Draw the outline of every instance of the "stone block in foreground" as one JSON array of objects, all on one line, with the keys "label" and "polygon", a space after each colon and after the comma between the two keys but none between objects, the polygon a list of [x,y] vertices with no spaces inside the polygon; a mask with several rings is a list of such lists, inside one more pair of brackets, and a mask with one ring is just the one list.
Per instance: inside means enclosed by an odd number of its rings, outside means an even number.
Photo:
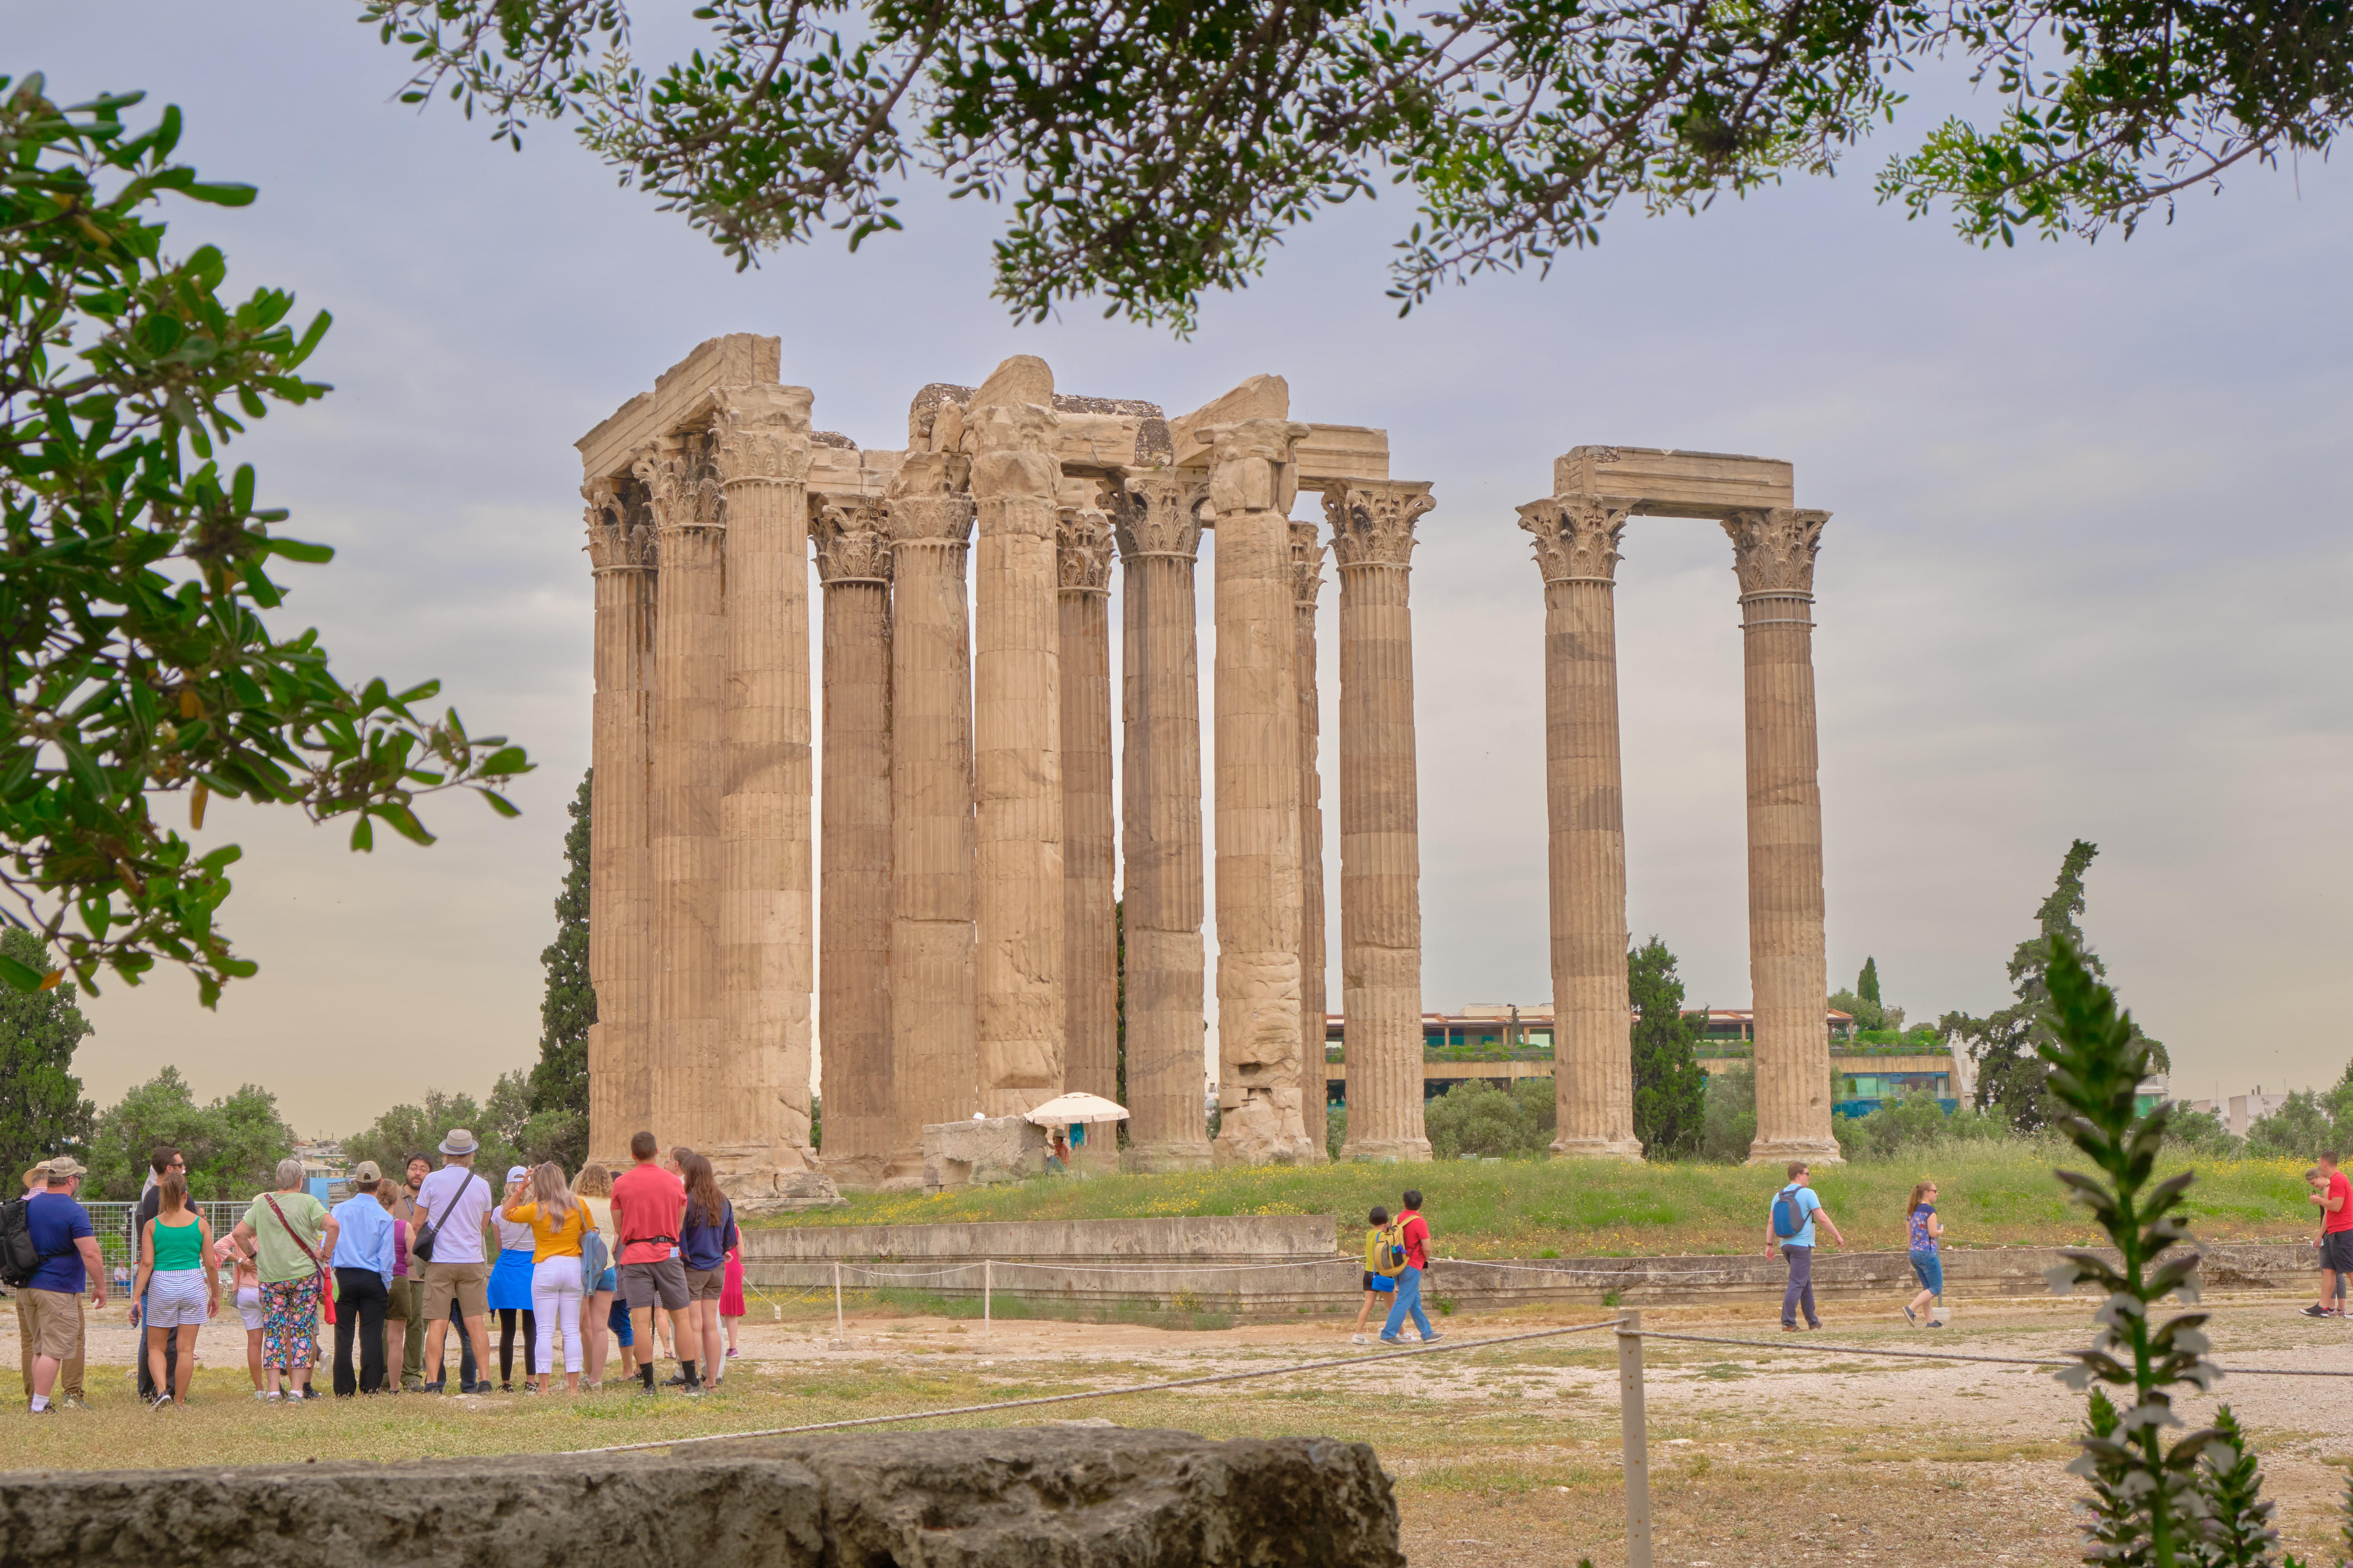
[{"label": "stone block in foreground", "polygon": [[353,1462],[141,1472],[14,1471],[0,1475],[0,1566],[37,1568],[85,1564],[275,1568],[575,1568],[615,1562],[701,1568],[1404,1568],[1394,1497],[1369,1446],[1316,1437],[1213,1441],[1182,1432],[1073,1426],[744,1440],[654,1454],[512,1456],[386,1466]]}]

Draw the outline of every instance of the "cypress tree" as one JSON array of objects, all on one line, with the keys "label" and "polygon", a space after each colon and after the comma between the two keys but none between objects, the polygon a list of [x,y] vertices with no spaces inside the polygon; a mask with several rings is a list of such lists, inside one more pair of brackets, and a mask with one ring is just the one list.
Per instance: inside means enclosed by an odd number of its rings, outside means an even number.
[{"label": "cypress tree", "polygon": [[531,1075],[531,1108],[534,1118],[551,1112],[567,1112],[581,1118],[580,1140],[585,1148],[588,1092],[586,1049],[589,1026],[596,1020],[596,1003],[588,974],[592,773],[585,774],[569,809],[571,823],[565,839],[565,869],[555,904],[556,935],[540,956],[545,974],[540,1058]]},{"label": "cypress tree", "polygon": [[1704,1131],[1706,1077],[1694,1052],[1704,1030],[1704,1017],[1685,1017],[1682,1008],[1685,990],[1676,971],[1676,958],[1655,933],[1645,945],[1629,951],[1630,997],[1638,1014],[1631,1042],[1634,1131],[1651,1157],[1671,1157],[1695,1152]]},{"label": "cypress tree", "polygon": [[1878,973],[1875,964],[1875,958],[1867,956],[1865,963],[1858,978],[1856,992],[1858,998],[1875,1006],[1881,1005],[1883,1001]]},{"label": "cypress tree", "polygon": [[[0,986],[0,1169],[11,1177],[6,1197],[16,1197],[13,1175],[26,1165],[58,1153],[72,1152],[86,1159],[95,1118],[95,1106],[83,1098],[81,1080],[70,1071],[77,1045],[93,1030],[77,1005],[77,987],[63,982],[46,990],[25,992]],[[0,938],[0,952],[41,974],[58,968],[41,937],[24,929],[8,929]]]}]

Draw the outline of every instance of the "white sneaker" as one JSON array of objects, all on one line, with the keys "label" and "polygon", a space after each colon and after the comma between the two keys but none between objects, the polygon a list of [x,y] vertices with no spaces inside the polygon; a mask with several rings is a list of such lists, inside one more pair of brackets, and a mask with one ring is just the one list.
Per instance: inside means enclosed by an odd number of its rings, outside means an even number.
[{"label": "white sneaker", "polygon": [[1369,1342],[1364,1333],[1356,1333],[1352,1335],[1350,1342],[1360,1346]]}]

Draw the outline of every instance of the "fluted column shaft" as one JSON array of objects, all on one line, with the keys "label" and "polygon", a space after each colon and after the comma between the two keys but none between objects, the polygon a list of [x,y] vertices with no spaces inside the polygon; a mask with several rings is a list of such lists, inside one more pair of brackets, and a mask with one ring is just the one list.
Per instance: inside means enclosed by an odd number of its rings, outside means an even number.
[{"label": "fluted column shaft", "polygon": [[1723,523],[1734,544],[1744,626],[1750,942],[1758,1114],[1751,1163],[1839,1160],[1830,1102],[1822,846],[1810,614],[1814,562],[1827,511],[1772,508],[1736,513]]},{"label": "fluted column shaft", "polygon": [[970,477],[979,531],[974,653],[976,860],[976,995],[981,1108],[989,1116],[1018,1115],[1062,1092],[1065,1004],[1062,981],[1064,889],[1056,506],[1060,468],[1050,450],[1056,415],[1037,404],[1003,404],[966,410],[966,436],[977,442]]},{"label": "fluted column shaft", "polygon": [[1311,1156],[1302,1110],[1300,942],[1302,907],[1295,630],[1288,513],[1295,485],[1292,448],[1308,427],[1280,419],[1256,418],[1204,429],[1214,444],[1210,488],[1215,523],[1214,594],[1217,636],[1213,685],[1214,710],[1220,1130],[1214,1152],[1222,1164],[1304,1161]]},{"label": "fluted column shaft", "polygon": [[1198,1169],[1210,1163],[1205,1107],[1206,1043],[1201,742],[1197,651],[1196,559],[1201,531],[1198,511],[1206,493],[1197,479],[1157,471],[1131,478],[1121,498],[1116,537],[1122,562],[1123,673],[1123,891],[1128,1166],[1144,1173]]},{"label": "fluted column shaft", "polygon": [[633,1133],[647,1124],[653,941],[649,851],[654,692],[656,574],[651,525],[641,499],[635,518],[615,484],[600,482],[585,487],[595,591],[595,690],[592,723],[591,865],[589,968],[598,1010],[588,1041],[590,1154],[609,1163],[620,1160]]},{"label": "fluted column shaft", "polygon": [[[1108,608],[1113,542],[1111,522],[1088,485],[1058,508],[1060,735],[1063,804],[1064,888],[1065,1087],[1118,1102],[1117,934],[1114,904],[1115,866]],[[1090,1128],[1087,1150],[1092,1161],[1108,1160],[1115,1144],[1113,1126]]]},{"label": "fluted column shaft", "polygon": [[1294,521],[1290,524],[1293,554],[1300,749],[1302,891],[1301,963],[1301,1016],[1303,1118],[1314,1158],[1325,1158],[1328,1140],[1325,1028],[1327,1007],[1323,814],[1319,763],[1320,710],[1316,616],[1324,551],[1315,523]]},{"label": "fluted column shaft", "polygon": [[1349,1115],[1344,1157],[1427,1161],[1430,1153],[1423,1117],[1417,760],[1409,588],[1414,521],[1432,506],[1427,483],[1356,482],[1324,492],[1340,584],[1340,811],[1342,847],[1342,980]]},{"label": "fluted column shaft", "polygon": [[970,496],[951,493],[943,458],[911,456],[885,504],[892,544],[892,902],[889,1012],[897,1117],[896,1149],[916,1149],[924,1125],[967,1120],[978,1105],[975,1013],[973,728],[965,568],[974,512]]},{"label": "fluted column shaft", "polygon": [[1534,535],[1546,599],[1546,800],[1556,1136],[1551,1151],[1557,1157],[1641,1157],[1642,1148],[1633,1131],[1625,854],[1613,594],[1618,545],[1633,502],[1616,498],[1567,493],[1520,508],[1523,527]]},{"label": "fluted column shaft", "polygon": [[726,516],[726,666],[721,831],[723,864],[718,936],[724,994],[723,1037],[726,1063],[702,1151],[717,1164],[723,1186],[739,1196],[773,1191],[776,1170],[804,1168],[810,1133],[811,998],[814,960],[811,723],[808,668],[807,504],[810,392],[768,384],[722,387],[712,433],[714,467],[724,488]]},{"label": "fluted column shaft", "polygon": [[[816,510],[812,531],[823,595],[823,758],[818,984],[824,1171],[841,1185],[873,1188],[889,1177],[898,1147],[889,1003],[892,897],[891,550],[879,498],[836,499]],[[910,1149],[904,1174],[920,1170]]]},{"label": "fluted column shaft", "polygon": [[710,1102],[723,1086],[721,975],[717,924],[722,877],[720,816],[727,645],[724,608],[723,530],[717,489],[698,445],[670,436],[642,454],[633,466],[653,508],[659,555],[655,712],[649,840],[655,926],[655,978],[649,1065],[648,1121],[665,1146],[707,1142],[713,1121]]}]

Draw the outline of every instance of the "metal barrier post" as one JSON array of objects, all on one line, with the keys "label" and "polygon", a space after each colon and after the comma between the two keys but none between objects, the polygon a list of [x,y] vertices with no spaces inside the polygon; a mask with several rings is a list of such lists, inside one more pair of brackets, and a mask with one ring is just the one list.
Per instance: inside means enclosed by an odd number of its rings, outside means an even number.
[{"label": "metal barrier post", "polygon": [[984,1259],[984,1339],[989,1338],[992,1332],[993,1259]]},{"label": "metal barrier post", "polygon": [[1651,1514],[1649,1481],[1641,1315],[1639,1310],[1626,1310],[1616,1331],[1619,1348],[1623,1480],[1625,1494],[1628,1568],[1651,1568]]},{"label": "metal barrier post", "polygon": [[833,1291],[837,1315],[837,1346],[846,1348],[847,1343],[843,1310],[841,1281],[841,1262],[837,1258],[833,1263]]}]

